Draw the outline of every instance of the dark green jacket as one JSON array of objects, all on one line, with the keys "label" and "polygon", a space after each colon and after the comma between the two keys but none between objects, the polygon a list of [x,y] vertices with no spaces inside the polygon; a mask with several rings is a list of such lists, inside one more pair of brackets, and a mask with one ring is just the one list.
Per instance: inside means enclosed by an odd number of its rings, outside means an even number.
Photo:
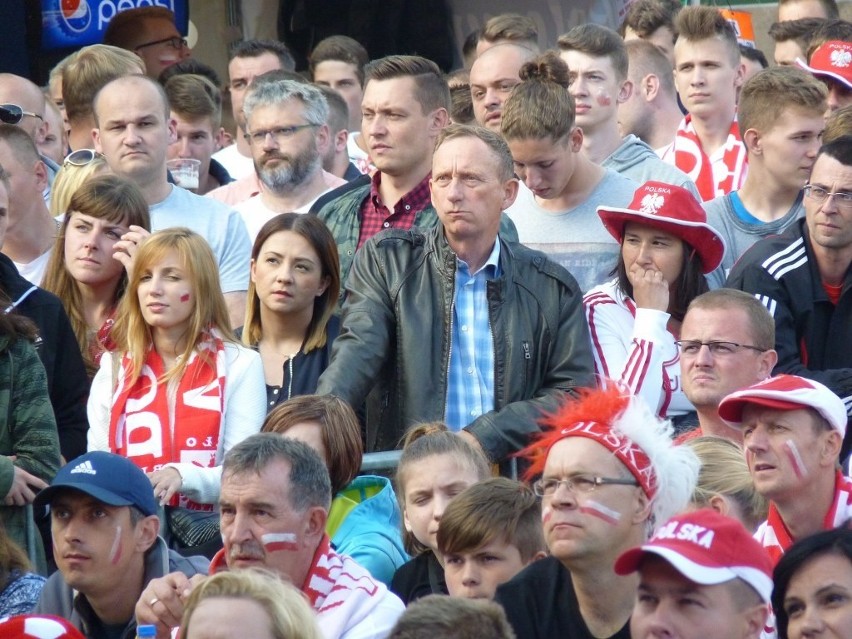
[{"label": "dark green jacket", "polygon": [[[60,465],[59,446],[56,423],[48,394],[45,370],[32,344],[26,339],[11,340],[7,335],[0,335],[0,496],[5,497],[13,483],[15,465],[48,482],[52,480]],[[18,544],[27,550],[25,507],[0,506],[0,515],[8,533]],[[36,563],[45,561],[39,533],[35,531],[34,535]],[[10,457],[14,455],[18,458],[13,463]],[[44,569],[43,563],[39,568]]]}]

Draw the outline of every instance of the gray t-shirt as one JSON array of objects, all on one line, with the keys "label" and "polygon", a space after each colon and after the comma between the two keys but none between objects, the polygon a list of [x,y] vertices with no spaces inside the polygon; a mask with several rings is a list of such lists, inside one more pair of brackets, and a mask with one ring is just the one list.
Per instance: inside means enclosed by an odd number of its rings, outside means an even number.
[{"label": "gray t-shirt", "polygon": [[734,195],[730,193],[702,203],[707,217],[707,222],[724,238],[726,249],[721,265],[706,277],[711,290],[723,286],[732,267],[745,251],[759,240],[770,235],[780,234],[805,214],[801,194],[785,215],[771,222],[748,222],[739,217],[735,210],[733,200]]},{"label": "gray t-shirt", "polygon": [[608,168],[604,176],[586,200],[571,210],[560,212],[547,211],[538,205],[532,192],[522,182],[515,203],[506,212],[516,226],[521,244],[544,252],[574,275],[583,293],[610,279],[610,273],[616,264],[620,246],[603,225],[596,210],[599,205],[622,208],[628,205],[639,185]]}]

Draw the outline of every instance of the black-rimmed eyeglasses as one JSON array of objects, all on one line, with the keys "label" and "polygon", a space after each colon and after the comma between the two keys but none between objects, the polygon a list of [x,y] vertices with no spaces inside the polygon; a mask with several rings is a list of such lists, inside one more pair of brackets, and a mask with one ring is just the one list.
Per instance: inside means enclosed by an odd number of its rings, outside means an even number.
[{"label": "black-rimmed eyeglasses", "polygon": [[732,355],[738,352],[742,349],[747,349],[759,352],[765,352],[769,349],[762,348],[757,346],[724,341],[715,341],[705,342],[694,340],[680,340],[675,342],[683,356],[696,356],[704,345],[707,347],[712,355],[717,356],[727,356]]},{"label": "black-rimmed eyeglasses", "polygon": [[579,494],[590,493],[600,486],[609,485],[616,485],[639,486],[638,480],[623,478],[611,478],[601,477],[583,474],[578,474],[565,479],[547,478],[541,479],[533,483],[533,490],[536,495],[540,497],[549,497],[555,494],[559,486],[563,485],[570,491]]},{"label": "black-rimmed eyeglasses", "polygon": [[24,116],[29,116],[44,121],[44,119],[41,115],[28,111],[17,105],[13,104],[0,104],[0,121],[7,124],[18,124]]},{"label": "black-rimmed eyeglasses", "polygon": [[134,48],[134,51],[144,48],[161,44],[166,44],[171,48],[179,51],[189,46],[186,39],[178,36],[171,37],[145,43],[138,45]]}]

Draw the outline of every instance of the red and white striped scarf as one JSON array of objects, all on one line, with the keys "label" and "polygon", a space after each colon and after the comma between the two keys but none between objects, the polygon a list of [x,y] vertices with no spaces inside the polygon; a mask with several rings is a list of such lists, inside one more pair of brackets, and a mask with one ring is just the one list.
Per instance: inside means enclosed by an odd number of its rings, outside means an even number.
[{"label": "red and white striped scarf", "polygon": [[[773,503],[770,503],[767,520],[760,526],[754,536],[766,549],[774,565],[778,562],[785,552],[794,542],[785,524]],[[852,519],[852,478],[843,476],[841,472],[837,470],[835,484],[835,494],[830,508],[823,521],[822,530],[829,530],[843,525],[847,520]]]},{"label": "red and white striped scarf", "polygon": [[685,173],[695,182],[702,200],[706,201],[739,189],[744,181],[747,173],[747,158],[745,146],[742,142],[737,121],[733,121],[725,144],[714,153],[715,157],[711,160],[704,151],[692,122],[691,116],[687,115],[678,128],[672,148],[674,155],[674,165]]},{"label": "red and white striped scarf", "polygon": [[[109,438],[111,452],[127,457],[146,472],[153,472],[168,463],[190,463],[203,467],[213,467],[219,439],[224,401],[226,366],[224,343],[217,331],[207,331],[190,357],[174,392],[173,413],[170,409],[169,387],[175,382],[165,384],[160,380],[165,373],[163,360],[154,348],[150,349],[138,378],[132,385],[127,383],[131,362],[129,352],[122,356],[111,408]],[[212,510],[212,504],[199,505],[177,494],[169,504],[203,510]]]}]

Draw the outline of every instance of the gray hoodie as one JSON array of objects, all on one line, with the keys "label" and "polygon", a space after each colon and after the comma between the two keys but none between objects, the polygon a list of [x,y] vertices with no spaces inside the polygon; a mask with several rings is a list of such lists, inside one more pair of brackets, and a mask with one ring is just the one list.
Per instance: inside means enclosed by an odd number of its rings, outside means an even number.
[{"label": "gray hoodie", "polygon": [[601,166],[612,169],[642,185],[650,180],[671,184],[682,187],[690,191],[700,202],[701,200],[696,186],[686,173],[660,159],[651,147],[633,134],[629,134],[623,140],[621,145],[609,156],[601,162]]}]

